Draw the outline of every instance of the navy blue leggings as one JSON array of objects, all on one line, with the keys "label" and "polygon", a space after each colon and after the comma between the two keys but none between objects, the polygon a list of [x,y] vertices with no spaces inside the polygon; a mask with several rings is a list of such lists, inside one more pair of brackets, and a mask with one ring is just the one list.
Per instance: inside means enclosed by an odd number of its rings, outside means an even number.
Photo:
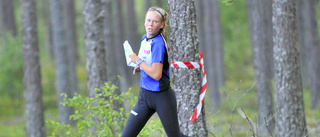
[{"label": "navy blue leggings", "polygon": [[138,101],[132,111],[129,117],[121,137],[136,137],[143,128],[151,116],[156,112],[157,112],[163,126],[168,137],[177,137],[181,136],[181,135],[178,123],[177,112],[177,106],[176,97],[174,91],[170,88],[167,90],[159,92],[152,92],[141,88],[140,91]]}]

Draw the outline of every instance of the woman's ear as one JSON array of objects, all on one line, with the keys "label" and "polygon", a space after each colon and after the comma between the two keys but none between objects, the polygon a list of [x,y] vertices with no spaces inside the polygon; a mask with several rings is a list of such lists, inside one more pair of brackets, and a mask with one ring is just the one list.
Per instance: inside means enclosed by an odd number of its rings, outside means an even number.
[{"label": "woman's ear", "polygon": [[163,29],[165,25],[165,22],[162,22],[161,27],[161,29]]}]

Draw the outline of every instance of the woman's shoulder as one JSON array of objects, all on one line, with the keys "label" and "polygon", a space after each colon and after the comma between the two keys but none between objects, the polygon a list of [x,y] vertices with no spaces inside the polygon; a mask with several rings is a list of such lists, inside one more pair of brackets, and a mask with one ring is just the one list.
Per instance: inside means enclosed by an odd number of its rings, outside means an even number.
[{"label": "woman's shoulder", "polygon": [[148,34],[144,34],[141,39],[142,40],[146,39],[147,35]]},{"label": "woman's shoulder", "polygon": [[157,34],[157,36],[153,38],[153,43],[161,44],[165,44],[163,39],[160,33],[158,36]]}]

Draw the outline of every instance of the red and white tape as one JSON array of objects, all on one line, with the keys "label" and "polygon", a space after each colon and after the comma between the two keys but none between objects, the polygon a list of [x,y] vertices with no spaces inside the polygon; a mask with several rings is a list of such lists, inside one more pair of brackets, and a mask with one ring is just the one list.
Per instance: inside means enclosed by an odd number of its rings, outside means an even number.
[{"label": "red and white tape", "polygon": [[199,102],[195,110],[193,115],[190,118],[191,122],[193,122],[198,118],[201,113],[201,111],[203,104],[206,91],[207,87],[207,80],[206,75],[203,64],[204,64],[202,52],[200,52],[200,63],[196,62],[186,62],[172,61],[171,63],[171,67],[178,68],[190,68],[188,69],[196,68],[200,68],[202,69],[203,77],[202,82],[202,86],[200,92]]}]

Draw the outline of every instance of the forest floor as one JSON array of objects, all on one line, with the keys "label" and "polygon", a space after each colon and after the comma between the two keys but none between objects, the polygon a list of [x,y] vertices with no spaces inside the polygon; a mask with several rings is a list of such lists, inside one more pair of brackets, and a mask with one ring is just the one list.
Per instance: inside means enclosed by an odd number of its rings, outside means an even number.
[{"label": "forest floor", "polygon": [[[209,103],[209,93],[207,92],[205,103],[207,125],[210,137],[241,137],[252,136],[252,126],[250,125],[255,125],[257,120],[256,121],[257,114],[256,97],[255,88],[249,90],[253,83],[246,82],[248,83],[241,83],[239,84],[235,83],[231,85],[227,83],[227,87],[234,87],[229,89],[222,89],[223,98],[222,102],[221,107],[214,111],[215,112],[210,112]],[[12,112],[18,105],[10,107],[3,105],[3,102],[14,104],[14,101],[9,99],[1,99],[0,107],[2,114],[0,117],[0,137],[25,137],[25,127],[24,108],[20,106],[20,110]],[[308,91],[305,91],[304,94],[305,101],[305,105],[306,121],[307,121],[309,137],[320,137],[320,109],[316,109],[314,110],[310,109],[310,95]],[[55,104],[55,97],[44,97],[46,110],[45,111],[45,118],[48,119],[56,120],[57,114],[57,110],[54,108]],[[247,116],[253,121],[250,123],[245,119],[241,117],[239,111],[240,109],[244,111]],[[151,133],[151,136],[158,137],[165,136],[162,128],[159,132]],[[53,127],[47,123],[46,128],[47,135],[51,135]],[[159,122],[158,116],[154,115],[152,119]],[[7,111],[10,115],[4,116]],[[146,127],[147,126],[155,123],[147,123]],[[259,135],[262,136],[272,136],[269,134],[265,135]]]}]

